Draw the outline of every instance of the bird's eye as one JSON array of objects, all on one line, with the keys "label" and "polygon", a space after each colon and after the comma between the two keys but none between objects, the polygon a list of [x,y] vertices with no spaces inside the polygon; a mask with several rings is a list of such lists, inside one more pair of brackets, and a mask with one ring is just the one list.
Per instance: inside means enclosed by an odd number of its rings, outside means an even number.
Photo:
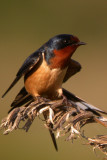
[{"label": "bird's eye", "polygon": [[68,45],[72,42],[69,40],[64,40],[63,42],[64,44]]},{"label": "bird's eye", "polygon": [[69,41],[65,40],[62,42],[66,43]]}]

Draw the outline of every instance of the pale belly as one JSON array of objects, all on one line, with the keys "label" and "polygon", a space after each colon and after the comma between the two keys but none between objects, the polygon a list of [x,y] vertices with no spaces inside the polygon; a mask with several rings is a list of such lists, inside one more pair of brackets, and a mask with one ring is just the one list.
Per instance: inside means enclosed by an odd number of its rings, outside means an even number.
[{"label": "pale belly", "polygon": [[67,68],[63,70],[61,70],[58,68],[54,69],[50,69],[47,65],[45,61],[44,63],[42,63],[40,67],[25,80],[25,87],[28,92],[29,93],[33,96],[35,97],[38,96],[42,96],[50,98],[55,97],[60,97],[62,94],[62,84]]}]

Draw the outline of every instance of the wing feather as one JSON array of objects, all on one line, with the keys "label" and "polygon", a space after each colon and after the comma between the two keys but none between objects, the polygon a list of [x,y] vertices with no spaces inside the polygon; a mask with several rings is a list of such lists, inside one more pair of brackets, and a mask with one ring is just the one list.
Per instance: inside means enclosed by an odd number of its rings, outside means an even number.
[{"label": "wing feather", "polygon": [[6,91],[2,96],[2,99],[11,89],[11,87],[12,89],[14,85],[18,82],[21,77],[27,73],[35,66],[36,66],[41,59],[41,53],[38,51],[35,52],[28,57],[24,62],[22,66],[19,70],[17,74],[16,75],[16,76],[14,80]]},{"label": "wing feather", "polygon": [[81,70],[81,66],[80,63],[72,59],[71,58],[69,65],[65,76],[63,82],[66,82],[68,79]]}]

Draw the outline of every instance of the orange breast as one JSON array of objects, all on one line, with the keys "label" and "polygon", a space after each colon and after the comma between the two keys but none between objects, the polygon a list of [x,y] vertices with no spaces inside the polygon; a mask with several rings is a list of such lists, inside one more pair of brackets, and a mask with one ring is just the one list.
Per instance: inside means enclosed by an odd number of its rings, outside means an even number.
[{"label": "orange breast", "polygon": [[27,78],[25,81],[25,87],[26,89],[31,95],[36,96],[43,96],[47,97],[54,96],[57,94],[58,94],[60,87],[61,89],[62,84],[67,68],[63,70],[62,70],[58,68],[54,69],[50,69],[45,60],[44,59],[40,67],[28,77]]}]

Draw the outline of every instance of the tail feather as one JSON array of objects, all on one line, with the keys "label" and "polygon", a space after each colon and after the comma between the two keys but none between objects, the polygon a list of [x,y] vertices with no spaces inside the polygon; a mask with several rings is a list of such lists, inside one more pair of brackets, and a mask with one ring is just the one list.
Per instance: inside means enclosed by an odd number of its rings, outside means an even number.
[{"label": "tail feather", "polygon": [[28,94],[28,92],[26,90],[24,86],[17,95],[11,105],[11,107],[19,107],[24,104],[28,102],[32,99],[32,96]]},{"label": "tail feather", "polygon": [[99,115],[98,111],[99,112],[105,114],[107,114],[107,112],[100,109],[86,102],[73,94],[63,88],[63,94],[70,100],[74,102],[77,106],[83,110],[90,110],[96,114]]},{"label": "tail feather", "polygon": [[22,105],[31,103],[33,101],[33,97],[30,95],[28,93],[25,88],[24,86],[17,95],[11,105],[12,108],[8,111],[11,112],[14,108],[22,106]]},{"label": "tail feather", "polygon": [[54,134],[50,129],[49,131],[50,135],[53,143],[56,151],[58,151],[58,147],[56,141],[56,139]]},{"label": "tail feather", "polygon": [[[57,152],[58,150],[58,146],[57,145],[55,136],[53,132],[51,132],[53,131],[49,129],[49,132],[53,143],[56,150]],[[45,113],[43,114],[45,119],[47,119],[47,115]],[[53,124],[51,124],[51,127],[53,127]]]}]

